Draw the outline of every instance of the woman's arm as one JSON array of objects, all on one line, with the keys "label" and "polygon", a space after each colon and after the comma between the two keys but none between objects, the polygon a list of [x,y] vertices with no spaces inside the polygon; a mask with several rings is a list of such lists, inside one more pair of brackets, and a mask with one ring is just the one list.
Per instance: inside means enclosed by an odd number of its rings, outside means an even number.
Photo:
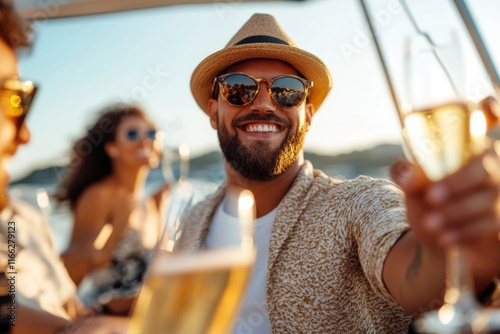
[{"label": "woman's arm", "polygon": [[[92,270],[106,265],[111,261],[113,253],[118,243],[128,226],[131,218],[134,212],[138,207],[137,201],[130,195],[117,194],[118,192],[103,185],[90,187],[81,197],[78,201],[74,213],[74,225],[70,245],[66,251],[62,254],[62,258],[70,275],[74,282],[78,285],[87,273]],[[111,231],[107,240],[102,240],[99,244],[96,240],[104,228],[110,229]]]},{"label": "woman's arm", "polygon": [[93,269],[103,265],[110,260],[111,254],[107,254],[101,251],[97,251],[94,246],[94,241],[98,236],[106,222],[110,213],[109,200],[106,195],[106,190],[99,186],[92,186],[84,192],[78,200],[73,213],[74,222],[72,232],[71,240],[68,248],[61,256],[72,280],[78,285],[86,274]]}]

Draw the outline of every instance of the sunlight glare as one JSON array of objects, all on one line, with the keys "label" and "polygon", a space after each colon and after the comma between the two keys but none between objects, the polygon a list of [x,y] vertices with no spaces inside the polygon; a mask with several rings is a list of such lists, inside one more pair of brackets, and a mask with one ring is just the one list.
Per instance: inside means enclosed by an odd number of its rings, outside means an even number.
[{"label": "sunlight glare", "polygon": [[446,324],[450,323],[453,318],[455,314],[455,312],[453,306],[449,305],[445,305],[439,309],[438,313],[438,317],[441,322],[441,323]]}]

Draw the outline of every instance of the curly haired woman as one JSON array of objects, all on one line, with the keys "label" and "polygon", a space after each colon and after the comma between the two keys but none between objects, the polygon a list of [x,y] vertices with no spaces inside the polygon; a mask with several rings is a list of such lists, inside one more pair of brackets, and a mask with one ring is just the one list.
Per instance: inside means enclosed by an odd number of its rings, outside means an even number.
[{"label": "curly haired woman", "polygon": [[127,313],[139,286],[146,268],[151,251],[159,237],[161,226],[161,198],[168,190],[168,185],[162,188],[156,196],[144,197],[144,190],[147,177],[151,168],[157,167],[160,154],[157,141],[157,132],[153,124],[140,108],[119,104],[108,109],[87,132],[85,136],[76,142],[72,151],[72,165],[70,171],[60,186],[57,198],[62,202],[69,202],[74,215],[74,225],[70,244],[62,257],[70,275],[76,284],[80,284],[80,296],[86,305],[99,308],[104,307],[104,311],[112,313]]}]

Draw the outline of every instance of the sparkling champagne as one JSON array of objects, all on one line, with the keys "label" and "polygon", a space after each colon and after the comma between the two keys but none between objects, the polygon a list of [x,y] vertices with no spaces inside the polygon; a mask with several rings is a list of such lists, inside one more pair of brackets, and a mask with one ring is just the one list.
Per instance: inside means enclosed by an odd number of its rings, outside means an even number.
[{"label": "sparkling champagne", "polygon": [[421,167],[429,179],[435,181],[457,170],[476,153],[480,145],[478,141],[484,134],[482,129],[486,125],[475,119],[466,104],[460,103],[449,103],[430,108],[413,111],[405,116],[405,127],[404,131],[407,146],[412,156]]},{"label": "sparkling champagne", "polygon": [[152,264],[151,271],[141,291],[134,309],[129,330],[129,334],[147,333],[194,334],[210,333],[223,334],[231,331],[243,295],[248,281],[255,258],[255,252],[238,248],[228,248],[196,254],[159,257],[157,262]]}]

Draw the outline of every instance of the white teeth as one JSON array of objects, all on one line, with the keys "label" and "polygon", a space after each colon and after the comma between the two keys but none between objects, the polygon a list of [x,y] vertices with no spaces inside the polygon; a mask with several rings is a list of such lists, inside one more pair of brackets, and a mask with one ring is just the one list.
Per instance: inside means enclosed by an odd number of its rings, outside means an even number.
[{"label": "white teeth", "polygon": [[260,125],[251,125],[247,127],[247,132],[278,132],[278,130],[276,126],[272,124],[268,125],[268,124],[263,125],[259,124]]}]

